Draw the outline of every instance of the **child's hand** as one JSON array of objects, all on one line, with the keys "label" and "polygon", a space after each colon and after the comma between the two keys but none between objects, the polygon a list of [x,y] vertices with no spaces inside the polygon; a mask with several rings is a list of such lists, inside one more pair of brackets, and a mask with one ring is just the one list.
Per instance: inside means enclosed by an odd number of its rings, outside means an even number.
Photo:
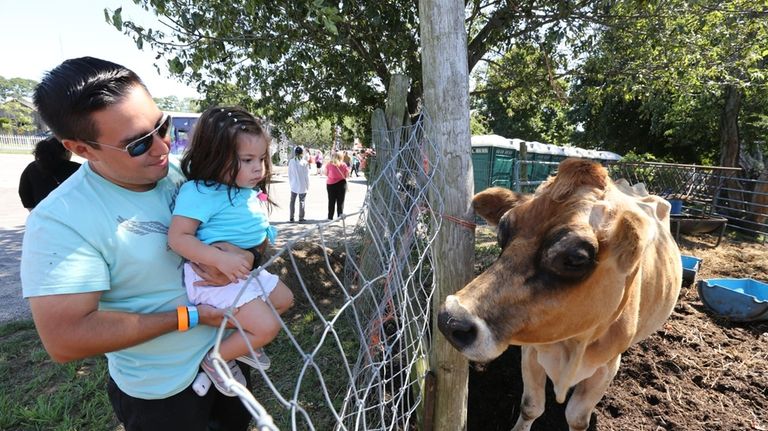
[{"label": "child's hand", "polygon": [[[198,304],[197,307],[199,315],[199,324],[215,327],[219,327],[224,318],[226,311],[225,309],[221,309],[205,304]],[[229,320],[226,327],[229,328],[234,328],[236,327],[233,321]]]},{"label": "child's hand", "polygon": [[228,277],[231,283],[234,283],[241,279],[246,279],[249,275],[251,271],[251,265],[248,258],[239,253],[231,253],[223,251],[217,254],[217,258],[214,266],[227,277]]}]

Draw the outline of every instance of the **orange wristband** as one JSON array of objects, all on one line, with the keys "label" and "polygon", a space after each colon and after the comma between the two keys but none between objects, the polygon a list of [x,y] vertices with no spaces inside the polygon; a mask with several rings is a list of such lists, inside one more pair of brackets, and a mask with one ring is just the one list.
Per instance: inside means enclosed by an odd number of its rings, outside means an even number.
[{"label": "orange wristband", "polygon": [[187,331],[189,328],[189,318],[188,311],[186,306],[177,306],[178,326],[178,331]]}]

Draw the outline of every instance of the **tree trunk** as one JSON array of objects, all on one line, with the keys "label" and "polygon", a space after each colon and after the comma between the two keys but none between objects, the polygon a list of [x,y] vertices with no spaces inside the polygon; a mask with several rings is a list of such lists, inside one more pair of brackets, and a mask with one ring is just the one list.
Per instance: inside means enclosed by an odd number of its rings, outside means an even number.
[{"label": "tree trunk", "polygon": [[[425,109],[429,119],[427,133],[441,155],[441,165],[436,166],[436,181],[443,199],[443,214],[437,216],[450,216],[467,221],[473,220],[471,201],[473,186],[473,175],[470,154],[469,95],[467,56],[467,36],[464,26],[464,2],[459,0],[419,0],[420,26],[422,45],[422,69]],[[433,426],[435,430],[466,430],[468,367],[467,359],[453,348],[436,329],[437,312],[433,312],[433,335],[430,361],[432,370],[436,375],[436,388]],[[474,257],[474,231],[449,221],[444,217],[432,252],[435,264],[433,310],[442,305],[446,297],[463,287],[471,279]],[[432,208],[440,208],[439,202],[434,202]]]},{"label": "tree trunk", "polygon": [[[729,85],[725,87],[724,104],[720,120],[720,147],[721,153],[720,162],[720,166],[731,167],[738,167],[740,145],[739,141],[738,116],[740,108],[741,96],[741,91],[735,86]],[[737,217],[737,211],[736,202],[741,201],[736,191],[739,187],[736,181],[727,179],[724,185],[726,190],[721,190],[722,196],[714,196],[713,202],[717,202],[718,210],[722,214]]]},{"label": "tree trunk", "polygon": [[739,153],[739,135],[738,120],[742,95],[740,89],[733,85],[728,85],[725,90],[725,99],[720,121],[720,144],[721,152],[720,165],[728,167],[738,167]]},{"label": "tree trunk", "polygon": [[409,78],[401,74],[393,74],[391,77],[387,95],[385,113],[388,130],[396,130],[403,126],[407,105],[407,101],[409,86]]}]

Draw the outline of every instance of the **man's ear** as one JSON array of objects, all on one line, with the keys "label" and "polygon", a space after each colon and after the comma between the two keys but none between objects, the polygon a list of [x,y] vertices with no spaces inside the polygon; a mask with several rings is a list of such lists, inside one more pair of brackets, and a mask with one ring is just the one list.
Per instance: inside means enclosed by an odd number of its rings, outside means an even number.
[{"label": "man's ear", "polygon": [[90,161],[98,161],[99,159],[98,154],[92,146],[82,141],[78,140],[64,139],[61,141],[65,148],[74,154]]}]

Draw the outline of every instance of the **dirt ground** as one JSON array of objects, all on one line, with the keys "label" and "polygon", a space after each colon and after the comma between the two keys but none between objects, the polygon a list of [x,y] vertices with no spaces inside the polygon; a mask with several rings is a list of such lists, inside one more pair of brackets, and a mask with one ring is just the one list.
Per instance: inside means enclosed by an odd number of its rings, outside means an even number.
[{"label": "dirt ground", "polygon": [[[704,307],[694,284],[683,287],[673,314],[660,331],[627,351],[623,356],[619,372],[593,415],[590,430],[686,430],[768,430],[768,322],[736,323],[715,316]],[[518,415],[522,389],[519,348],[512,347],[503,355],[480,370],[476,367],[471,370],[468,417],[470,431],[511,430]],[[768,276],[768,250],[765,245],[726,239],[715,249],[712,235],[681,237],[679,245],[683,254],[695,256],[703,259],[697,278],[753,278],[764,282]],[[533,424],[533,430],[549,431],[568,430],[564,415],[564,405],[557,405],[549,383],[546,413]]]},{"label": "dirt ground", "polygon": [[[652,430],[706,431],[719,430],[768,430],[768,322],[750,323],[734,323],[711,314],[700,301],[695,284],[683,286],[676,309],[662,329],[624,354],[619,372],[593,415],[589,430]],[[511,346],[505,354],[481,368],[471,363],[468,408],[468,431],[509,431],[518,416],[522,387],[520,372],[520,349]],[[681,253],[703,258],[697,278],[747,277],[765,281],[768,276],[768,250],[765,245],[725,238],[718,247],[712,247],[715,237],[704,235],[700,237],[686,236],[680,239]],[[316,274],[304,280],[307,286],[318,286],[308,293],[322,304],[328,305],[344,300],[339,293],[321,281],[327,279],[327,265],[321,248],[317,244],[295,250],[300,274]],[[565,405],[557,404],[549,383],[546,413],[533,424],[533,431],[556,431],[568,429],[564,416]],[[341,274],[345,255],[343,251],[327,248],[333,273]],[[282,277],[291,279],[289,262],[279,260],[275,263]],[[495,241],[495,235],[490,230],[478,233],[478,243]],[[299,293],[295,309],[307,308]]]}]

